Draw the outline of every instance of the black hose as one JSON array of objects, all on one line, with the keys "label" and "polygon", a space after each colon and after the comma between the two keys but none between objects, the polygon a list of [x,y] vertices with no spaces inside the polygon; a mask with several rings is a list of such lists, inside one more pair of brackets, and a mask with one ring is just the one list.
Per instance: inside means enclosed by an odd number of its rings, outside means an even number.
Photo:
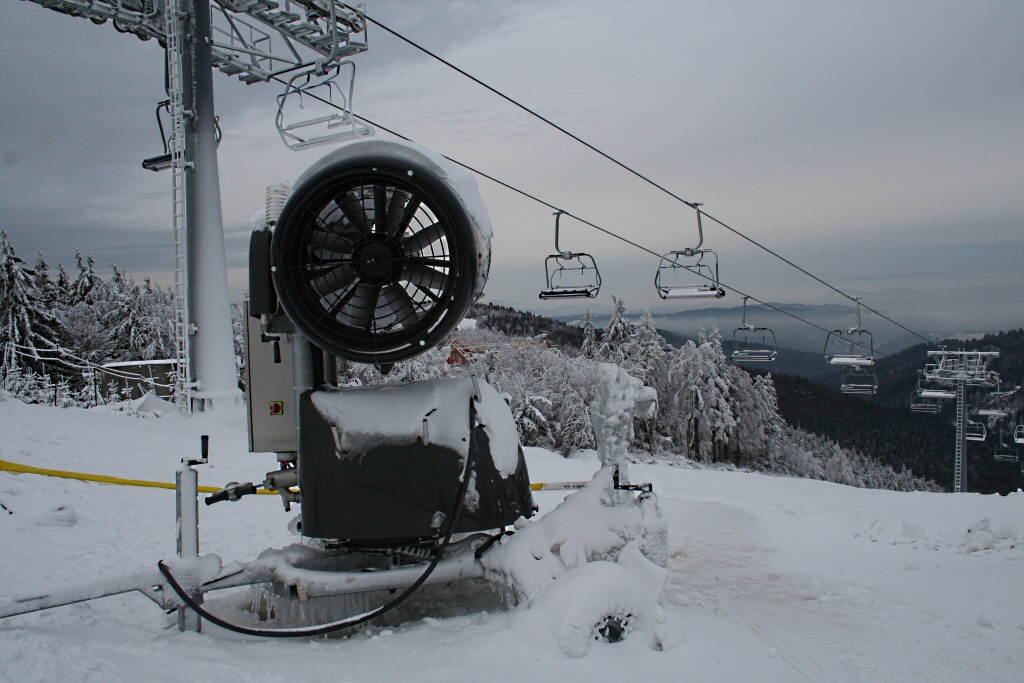
[{"label": "black hose", "polygon": [[[158,562],[158,568],[172,589],[185,604],[202,618],[220,627],[240,634],[265,637],[304,637],[324,635],[361,624],[382,615],[398,606],[414,593],[426,580],[437,566],[451,540],[468,491],[474,459],[474,449],[471,444],[467,454],[467,461],[455,507],[446,527],[444,539],[430,564],[417,580],[391,601],[370,612],[314,627],[270,629],[246,627],[231,623],[208,612],[186,592],[173,576],[162,560]],[[470,426],[472,430],[473,412],[471,408]]]}]

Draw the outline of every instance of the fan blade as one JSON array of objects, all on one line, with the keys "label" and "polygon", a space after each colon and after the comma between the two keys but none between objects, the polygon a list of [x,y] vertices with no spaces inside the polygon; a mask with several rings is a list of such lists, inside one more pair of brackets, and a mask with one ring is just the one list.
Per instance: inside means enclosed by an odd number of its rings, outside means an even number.
[{"label": "fan blade", "polygon": [[399,236],[408,228],[413,218],[421,205],[419,198],[412,195],[400,194],[396,192],[389,207],[387,218],[388,230],[389,234],[393,236]]},{"label": "fan blade", "polygon": [[389,311],[395,318],[395,323],[407,325],[415,321],[418,317],[416,308],[410,295],[401,286],[395,285],[387,285],[382,291],[382,299],[387,301],[386,306]]},{"label": "fan blade", "polygon": [[325,230],[315,230],[310,234],[309,241],[312,246],[335,253],[348,253],[352,250],[353,242],[349,237],[338,232],[332,232]]},{"label": "fan blade", "polygon": [[373,221],[376,232],[383,232],[389,229],[385,224],[388,211],[387,202],[387,187],[383,185],[373,185],[373,200],[374,210]]},{"label": "fan blade", "polygon": [[319,296],[323,297],[347,288],[356,278],[356,272],[350,265],[341,265],[331,270],[324,275],[310,281],[310,285]]},{"label": "fan blade", "polygon": [[424,266],[434,266],[444,268],[452,268],[452,263],[450,258],[434,258],[413,256],[408,259],[410,264]]},{"label": "fan blade", "polygon": [[409,256],[420,253],[432,244],[445,235],[445,227],[439,223],[435,223],[417,232],[404,240],[403,247],[406,255]]},{"label": "fan blade", "polygon": [[412,264],[403,271],[402,278],[421,288],[427,288],[437,290],[443,289],[448,279],[446,274],[432,268],[422,265],[416,264]]},{"label": "fan blade", "polygon": [[340,198],[336,198],[335,202],[341,210],[344,216],[362,233],[368,232],[369,227],[366,215],[366,207],[361,192],[361,187],[346,194]]},{"label": "fan blade", "polygon": [[381,288],[377,286],[373,286],[360,283],[353,291],[339,317],[341,322],[362,330],[369,330],[373,321]]}]

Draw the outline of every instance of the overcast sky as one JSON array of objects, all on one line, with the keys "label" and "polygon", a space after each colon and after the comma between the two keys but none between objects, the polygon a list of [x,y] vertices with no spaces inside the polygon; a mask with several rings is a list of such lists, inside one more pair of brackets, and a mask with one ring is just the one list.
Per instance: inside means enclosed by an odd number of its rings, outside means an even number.
[{"label": "overcast sky", "polygon": [[[708,213],[905,324],[949,332],[1024,327],[1024,2],[892,2],[475,1],[370,0],[367,12],[690,201],[701,201]],[[170,225],[170,175],[144,171],[139,162],[162,151],[153,109],[164,96],[160,46],[25,2],[0,2],[0,221],[22,258],[72,265],[75,248],[91,253],[101,269],[111,264],[167,284],[174,251]],[[377,28],[370,27],[369,51],[357,57],[356,112],[659,253],[694,245],[697,227],[691,210]],[[274,127],[277,84],[246,86],[217,73],[216,105],[224,135],[219,158],[232,298],[242,292],[250,218],[262,207],[267,184],[296,177],[327,150],[291,152],[282,145]],[[551,210],[485,180],[479,182],[495,227],[493,267],[486,298],[542,312],[543,259],[554,249]],[[707,221],[704,246],[719,252],[722,283],[771,302],[842,303],[842,297]],[[664,305],[652,286],[658,258],[565,219],[561,246],[594,254],[605,282],[596,306],[622,295],[632,313]],[[720,305],[740,305],[734,293]]]}]

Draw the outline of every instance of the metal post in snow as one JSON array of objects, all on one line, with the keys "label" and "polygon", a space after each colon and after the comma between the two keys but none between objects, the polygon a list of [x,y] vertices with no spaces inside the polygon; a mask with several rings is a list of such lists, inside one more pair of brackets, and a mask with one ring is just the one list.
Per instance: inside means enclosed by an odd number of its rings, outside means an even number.
[{"label": "metal post in snow", "polygon": [[[189,461],[185,460],[176,472],[176,518],[178,534],[177,543],[177,553],[180,560],[197,559],[199,548],[198,521],[198,474]],[[201,632],[201,618],[190,607],[182,606],[177,611],[179,631]],[[202,603],[202,593],[196,585],[185,585],[183,580],[183,586],[198,603]],[[183,574],[189,576],[190,571]]]}]

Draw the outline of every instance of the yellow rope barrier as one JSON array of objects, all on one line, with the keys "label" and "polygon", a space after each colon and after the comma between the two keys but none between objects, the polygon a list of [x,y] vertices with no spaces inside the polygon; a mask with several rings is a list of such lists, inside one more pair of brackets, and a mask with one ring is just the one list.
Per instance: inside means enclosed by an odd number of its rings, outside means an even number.
[{"label": "yellow rope barrier", "polygon": [[[117,485],[171,489],[176,489],[175,484],[123,478],[103,475],[80,473],[36,467],[0,460],[0,471],[7,471],[15,473],[25,473],[46,476]],[[550,483],[531,483],[531,490],[535,491],[548,490],[562,490],[583,488],[587,482],[554,482]],[[223,489],[207,486],[199,486],[198,490],[202,493],[216,493]],[[256,493],[274,495],[278,492],[260,489]]]},{"label": "yellow rope barrier", "polygon": [[[15,473],[25,473],[46,476],[117,485],[171,489],[176,489],[175,484],[171,483],[129,479],[104,475],[89,474],[34,467],[0,460],[0,471],[7,471]],[[209,486],[199,486],[198,490],[202,493],[215,493],[223,489]],[[276,495],[277,491],[259,490],[257,494],[267,494]]]}]

